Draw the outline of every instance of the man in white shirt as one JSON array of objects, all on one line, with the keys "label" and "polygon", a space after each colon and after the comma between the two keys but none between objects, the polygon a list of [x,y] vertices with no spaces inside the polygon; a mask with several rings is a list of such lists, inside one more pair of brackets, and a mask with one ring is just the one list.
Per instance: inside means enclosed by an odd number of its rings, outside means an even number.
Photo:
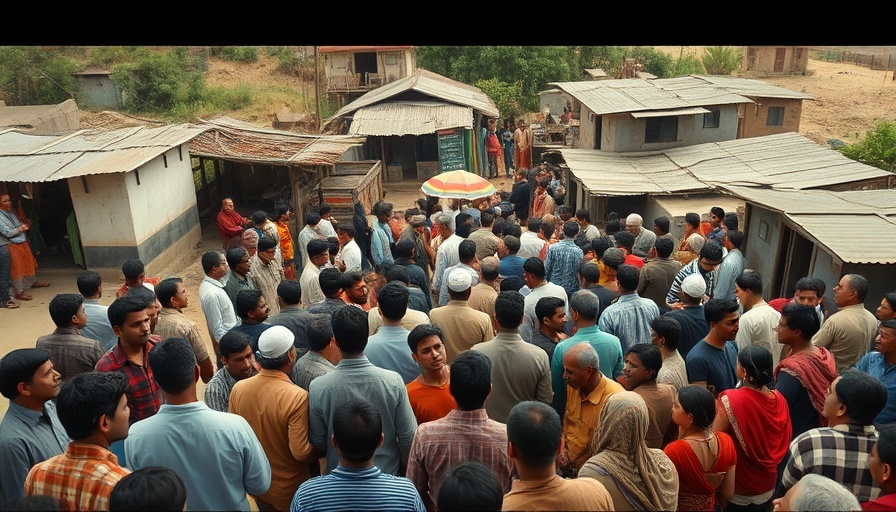
[{"label": "man in white shirt", "polygon": [[739,351],[750,345],[759,345],[769,349],[773,357],[773,368],[777,366],[781,358],[782,347],[789,349],[778,342],[776,328],[780,320],[780,313],[770,306],[762,297],[762,278],[758,272],[751,270],[745,270],[735,280],[735,294],[737,299],[744,311],[740,317],[738,331],[735,338]]},{"label": "man in white shirt", "polygon": [[340,246],[340,250],[336,258],[336,265],[341,271],[346,272],[361,271],[361,250],[354,238],[355,234],[354,226],[348,225],[339,225],[337,229],[337,236]]},{"label": "man in white shirt", "polygon": [[221,251],[212,250],[204,253],[201,258],[202,267],[206,276],[200,285],[198,294],[202,311],[205,316],[210,336],[216,356],[216,361],[221,361],[221,356],[218,341],[226,332],[239,323],[234,310],[233,304],[224,289],[223,278],[228,274],[229,270],[225,255]]},{"label": "man in white shirt", "polygon": [[539,236],[542,228],[542,220],[536,217],[532,217],[528,220],[527,231],[523,232],[520,237],[520,249],[516,255],[527,260],[530,257],[540,257],[542,249],[547,241]]}]

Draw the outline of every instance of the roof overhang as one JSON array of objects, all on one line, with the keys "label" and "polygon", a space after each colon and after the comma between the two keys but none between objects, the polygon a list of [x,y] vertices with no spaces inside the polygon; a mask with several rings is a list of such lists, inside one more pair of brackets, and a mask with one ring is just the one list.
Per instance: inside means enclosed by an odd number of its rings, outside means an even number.
[{"label": "roof overhang", "polygon": [[700,107],[693,107],[689,108],[684,108],[671,110],[657,111],[651,111],[631,112],[630,115],[635,118],[647,118],[658,117],[675,116],[694,115],[710,113],[712,112],[710,110]]}]

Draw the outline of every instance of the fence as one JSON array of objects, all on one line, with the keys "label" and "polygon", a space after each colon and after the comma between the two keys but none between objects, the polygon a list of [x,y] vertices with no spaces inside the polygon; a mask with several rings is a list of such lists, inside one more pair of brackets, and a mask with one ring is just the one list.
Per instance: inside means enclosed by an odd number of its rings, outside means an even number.
[{"label": "fence", "polygon": [[826,50],[819,50],[811,52],[811,58],[824,61],[850,63],[855,65],[869,68],[875,70],[892,70],[896,69],[896,55],[892,54],[863,54],[846,51]]}]

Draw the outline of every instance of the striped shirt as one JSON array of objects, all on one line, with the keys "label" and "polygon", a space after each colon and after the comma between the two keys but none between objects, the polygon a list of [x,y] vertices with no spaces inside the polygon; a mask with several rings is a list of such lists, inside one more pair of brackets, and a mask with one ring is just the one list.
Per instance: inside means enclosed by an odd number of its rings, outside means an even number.
[{"label": "striped shirt", "polygon": [[340,465],[327,475],[316,477],[306,481],[300,485],[291,503],[290,512],[307,511],[380,510],[425,512],[425,507],[413,484],[406,478],[384,473],[375,466],[357,469],[347,468]]},{"label": "striped shirt", "polygon": [[875,499],[881,494],[881,489],[873,480],[868,467],[868,459],[878,436],[877,430],[871,425],[840,424],[835,426],[811,429],[796,437],[791,443],[781,482],[784,491],[788,490],[806,474],[813,473],[828,477],[841,484],[862,502]]},{"label": "striped shirt", "polygon": [[107,510],[109,497],[113,486],[122,478],[131,472],[127,469],[119,466],[117,456],[110,451],[97,445],[71,442],[65,453],[53,457],[34,466],[27,475],[24,485],[26,496],[51,496],[61,500],[65,510]]}]

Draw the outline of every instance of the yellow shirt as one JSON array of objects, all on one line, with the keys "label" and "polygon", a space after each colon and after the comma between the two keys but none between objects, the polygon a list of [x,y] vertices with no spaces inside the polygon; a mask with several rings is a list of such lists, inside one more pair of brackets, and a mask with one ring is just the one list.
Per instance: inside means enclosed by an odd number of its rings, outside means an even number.
[{"label": "yellow shirt", "polygon": [[583,397],[579,390],[567,386],[567,400],[563,423],[563,433],[570,464],[579,469],[593,454],[591,450],[591,443],[597,428],[602,410],[607,399],[614,394],[625,390],[623,386],[615,381],[603,376],[598,385],[587,397]]}]

